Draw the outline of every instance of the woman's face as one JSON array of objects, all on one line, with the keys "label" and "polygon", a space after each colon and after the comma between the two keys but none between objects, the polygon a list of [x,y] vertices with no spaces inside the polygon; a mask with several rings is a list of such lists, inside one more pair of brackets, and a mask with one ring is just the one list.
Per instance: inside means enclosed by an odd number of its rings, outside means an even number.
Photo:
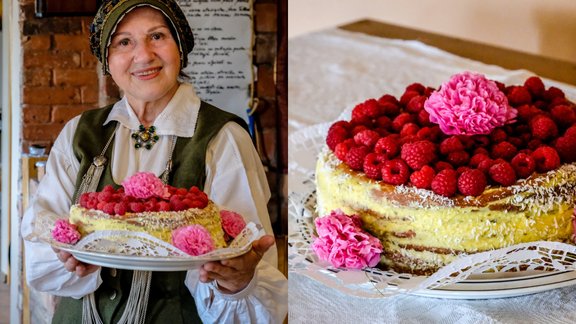
[{"label": "woman's face", "polygon": [[178,88],[177,78],[180,70],[180,56],[178,46],[172,36],[166,20],[161,12],[149,7],[140,7],[129,12],[119,23],[112,37],[108,52],[108,61],[110,73],[115,82],[124,92],[130,101],[138,101],[151,102],[170,99]]}]

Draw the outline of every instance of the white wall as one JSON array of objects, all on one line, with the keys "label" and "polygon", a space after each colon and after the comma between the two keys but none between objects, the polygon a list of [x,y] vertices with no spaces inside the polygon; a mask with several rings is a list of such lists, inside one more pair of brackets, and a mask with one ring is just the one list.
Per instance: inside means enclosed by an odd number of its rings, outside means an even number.
[{"label": "white wall", "polygon": [[542,55],[576,63],[576,0],[400,0],[289,0],[289,38],[308,32],[336,26],[365,18],[369,18],[403,26],[513,49],[534,54]]}]

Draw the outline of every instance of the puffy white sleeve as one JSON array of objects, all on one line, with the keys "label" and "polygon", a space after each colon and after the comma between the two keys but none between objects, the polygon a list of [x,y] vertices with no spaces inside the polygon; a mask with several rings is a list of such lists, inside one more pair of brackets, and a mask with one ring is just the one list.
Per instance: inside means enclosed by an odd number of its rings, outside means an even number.
[{"label": "puffy white sleeve", "polygon": [[49,214],[54,214],[62,218],[68,214],[75,186],[76,177],[79,167],[77,160],[74,156],[70,143],[78,123],[79,116],[68,122],[56,140],[51,150],[46,166],[46,173],[39,185],[35,197],[32,201],[30,206],[25,212],[21,226],[21,233],[24,239],[25,249],[25,259],[26,279],[29,286],[36,290],[50,293],[54,295],[79,298],[96,290],[101,283],[99,270],[82,278],[66,270],[62,263],[49,245],[35,240],[31,236],[35,230],[36,220],[40,217],[45,217]]},{"label": "puffy white sleeve", "polygon": [[[207,178],[204,190],[213,201],[243,215],[245,219],[263,225],[267,234],[273,235],[271,224],[267,209],[267,203],[270,197],[270,192],[265,174],[259,157],[247,132],[235,123],[228,123],[210,143],[207,152],[206,160]],[[185,282],[194,297],[199,314],[205,323],[281,323],[287,313],[287,280],[277,268],[277,250],[275,244],[267,252],[257,267],[255,275],[248,286],[237,294],[225,294],[220,292],[215,283],[205,284],[198,281],[198,271],[189,271]]]}]

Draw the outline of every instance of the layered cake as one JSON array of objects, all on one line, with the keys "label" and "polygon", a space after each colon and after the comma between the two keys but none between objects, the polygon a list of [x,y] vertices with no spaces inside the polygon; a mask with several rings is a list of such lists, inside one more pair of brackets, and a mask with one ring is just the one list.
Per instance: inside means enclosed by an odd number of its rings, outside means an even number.
[{"label": "layered cake", "polygon": [[539,77],[531,77],[522,85],[506,86],[478,74],[466,72],[454,76],[437,90],[418,84],[409,85],[399,99],[391,95],[365,101],[353,109],[351,119],[334,122],[328,131],[325,148],[319,155],[316,172],[318,215],[323,216],[338,210],[349,215],[358,215],[365,230],[379,239],[382,244],[381,264],[397,271],[418,274],[431,274],[461,255],[496,249],[520,243],[541,240],[571,242],[573,233],[572,216],[576,194],[576,106],[567,99],[560,89],[553,87],[546,88]]},{"label": "layered cake", "polygon": [[[186,252],[191,251],[193,255],[202,254],[216,248],[226,247],[226,226],[231,227],[229,220],[223,224],[219,209],[212,201],[208,199],[207,195],[196,187],[186,188],[177,188],[163,184],[157,177],[150,173],[142,172],[135,175],[124,181],[119,189],[115,189],[111,186],[106,186],[101,192],[91,192],[83,193],[79,198],[79,203],[71,207],[68,222],[60,219],[52,233],[55,239],[64,243],[73,244],[80,238],[95,231],[106,230],[126,230],[136,232],[145,232],[182,249]],[[204,246],[207,240],[210,249],[203,247],[199,253],[197,246]],[[239,222],[235,217],[232,223],[235,229]],[[79,235],[75,234],[76,229]]]}]

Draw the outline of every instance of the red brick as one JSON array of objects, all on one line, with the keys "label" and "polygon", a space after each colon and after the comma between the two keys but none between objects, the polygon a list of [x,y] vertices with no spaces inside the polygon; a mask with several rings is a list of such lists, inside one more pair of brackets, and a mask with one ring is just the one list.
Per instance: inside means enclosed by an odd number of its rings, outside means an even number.
[{"label": "red brick", "polygon": [[59,50],[82,51],[90,48],[89,40],[89,36],[82,34],[75,35],[61,34],[55,34],[54,36],[55,44],[55,48]]},{"label": "red brick", "polygon": [[80,52],[81,58],[81,67],[83,68],[87,68],[94,69],[98,74],[100,69],[102,68],[98,66],[98,61],[94,55],[88,50],[87,50]]},{"label": "red brick", "polygon": [[274,76],[274,70],[270,66],[263,65],[258,66],[257,78],[256,93],[258,97],[275,97],[276,93],[275,89]]},{"label": "red brick", "polygon": [[22,46],[24,51],[35,50],[42,50],[46,51],[50,49],[51,44],[50,35],[31,35],[33,36],[28,36],[23,38]]},{"label": "red brick", "polygon": [[50,122],[51,106],[35,105],[23,105],[23,121],[25,124],[30,123],[38,123],[38,124]]},{"label": "red brick", "polygon": [[94,86],[86,86],[81,88],[81,93],[82,103],[85,104],[92,104],[97,105],[99,101],[100,93],[98,87]]},{"label": "red brick", "polygon": [[52,72],[50,69],[40,68],[35,68],[33,69],[32,68],[24,70],[24,78],[23,83],[28,86],[50,86],[52,78]]},{"label": "red brick", "polygon": [[97,83],[98,79],[98,76],[95,70],[87,69],[68,69],[54,68],[54,85],[59,86],[83,86],[90,85],[94,87]]},{"label": "red brick", "polygon": [[255,28],[257,32],[275,32],[277,29],[277,10],[276,4],[267,3],[255,4]]},{"label": "red brick", "polygon": [[25,69],[30,68],[35,68],[39,67],[44,68],[74,68],[80,66],[80,54],[75,52],[64,52],[66,51],[59,52],[33,51],[28,51],[24,53],[23,64]]},{"label": "red brick", "polygon": [[23,103],[26,104],[47,105],[52,104],[75,104],[80,103],[80,93],[76,88],[64,87],[37,87],[23,86]]},{"label": "red brick", "polygon": [[94,106],[90,105],[58,105],[53,107],[51,120],[55,123],[65,123],[69,121],[69,120],[87,110],[95,108]]},{"label": "red brick", "polygon": [[27,124],[23,125],[23,139],[30,141],[54,141],[60,132],[64,125],[59,123],[58,124],[53,123],[49,124]]}]

